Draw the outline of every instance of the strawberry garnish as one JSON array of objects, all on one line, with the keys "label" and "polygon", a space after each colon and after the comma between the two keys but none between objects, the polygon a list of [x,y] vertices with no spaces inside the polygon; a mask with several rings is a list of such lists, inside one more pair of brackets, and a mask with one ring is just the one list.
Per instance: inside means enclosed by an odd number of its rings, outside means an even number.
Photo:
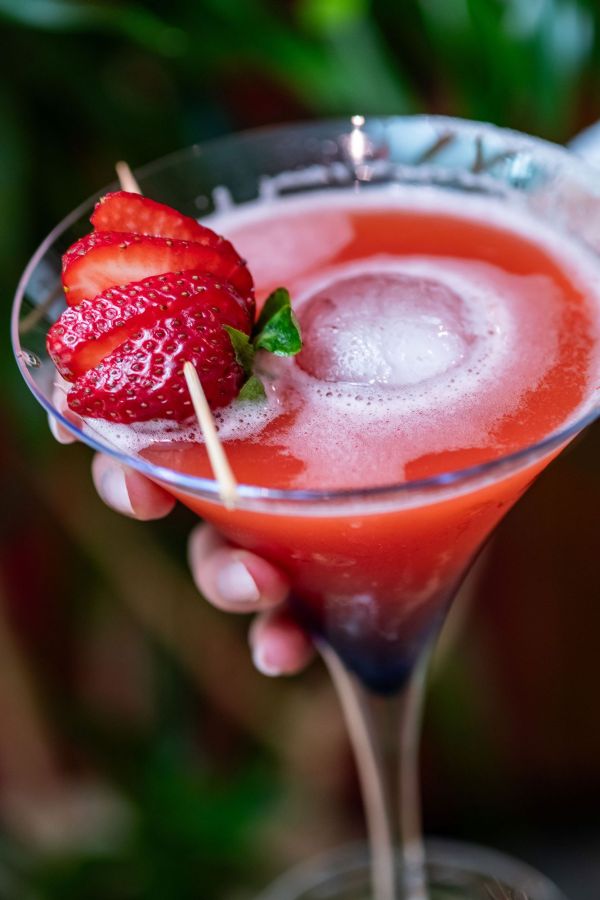
[{"label": "strawberry garnish", "polygon": [[231,284],[247,302],[250,312],[254,311],[253,282],[246,265],[229,242],[221,239],[216,245],[120,232],[96,232],[82,238],[69,248],[63,257],[63,284],[69,305],[76,305],[86,298],[92,299],[108,288],[141,280],[148,276],[191,269],[203,271]]},{"label": "strawberry garnish", "polygon": [[169,206],[136,193],[117,191],[103,196],[96,206],[90,220],[96,232],[126,232],[184,240],[190,240],[215,246],[224,240],[212,230],[200,224],[193,217],[186,216]]},{"label": "strawberry garnish", "polygon": [[227,405],[235,398],[254,400],[266,395],[252,368],[258,350],[293,356],[302,345],[287,291],[278,288],[267,300],[256,324],[253,282],[245,262],[227,240],[168,206],[122,190],[104,197],[91,216],[95,231],[73,244],[63,257],[63,283],[69,306],[47,334],[47,350],[64,378],[74,383],[68,395],[68,406],[81,416],[123,423],[160,419],[183,422],[194,414],[183,367],[189,362],[197,372],[210,407],[214,409]]},{"label": "strawberry garnish", "polygon": [[[244,380],[244,370],[238,362],[225,325],[248,334],[250,327],[248,313],[233,289],[207,276],[187,272],[150,278],[129,287],[135,298],[125,292],[125,302],[121,305],[122,292],[116,297],[100,296],[76,309],[67,309],[49,333],[49,348],[53,341],[75,336],[76,340],[71,354],[51,352],[57,364],[71,372],[71,378],[82,371],[68,395],[68,406],[79,415],[102,418],[121,423],[159,418],[183,421],[193,414],[183,372],[183,363],[189,360],[196,368],[211,408],[223,407],[236,397]],[[120,320],[113,316],[115,310],[124,313]],[[135,309],[128,318],[129,300]]]},{"label": "strawberry garnish", "polygon": [[[72,381],[94,366],[141,328],[154,323],[174,302],[190,297],[197,297],[200,305],[219,305],[225,292],[238,304],[240,315],[235,317],[241,331],[249,333],[252,323],[247,307],[231,286],[218,287],[213,278],[196,271],[158,275],[125,285],[107,289],[92,300],[86,299],[76,306],[68,307],[48,332],[47,341],[48,351],[58,370],[65,379]],[[227,318],[224,323],[233,324]]]}]

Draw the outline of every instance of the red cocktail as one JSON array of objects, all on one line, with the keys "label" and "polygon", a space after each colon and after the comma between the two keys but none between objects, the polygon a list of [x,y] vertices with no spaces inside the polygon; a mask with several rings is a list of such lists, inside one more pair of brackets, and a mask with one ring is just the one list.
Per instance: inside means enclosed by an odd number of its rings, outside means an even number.
[{"label": "red cocktail", "polygon": [[[258,301],[280,282],[291,287],[306,346],[296,359],[262,362],[269,389],[267,405],[236,404],[220,416],[221,435],[237,478],[244,483],[285,490],[343,491],[417,482],[522,451],[574,418],[590,398],[598,371],[599,294],[589,264],[573,249],[570,253],[522,217],[505,215],[494,201],[458,202],[441,194],[394,190],[362,197],[347,191],[259,205],[221,218],[217,225],[243,253],[256,277]],[[389,509],[367,510],[363,501],[336,513],[271,515],[221,510],[180,492],[179,497],[201,515],[214,519],[229,538],[277,562],[293,579],[295,611],[310,629],[324,637],[371,688],[388,693],[399,687],[441,618],[467,566],[488,534],[554,453],[555,449],[503,476],[427,498],[409,496]],[[167,431],[158,442],[141,427],[135,437],[144,458],[157,465],[195,476],[211,477],[203,445]],[[289,251],[272,258],[274,234]]]},{"label": "red cocktail", "polygon": [[[290,574],[294,612],[367,687],[347,674],[329,648],[324,651],[342,694],[362,774],[375,859],[375,900],[422,900],[426,895],[414,770],[419,681],[412,680],[472,559],[499,520],[542,469],[598,412],[600,361],[599,294],[600,186],[594,173],[560,149],[484,125],[418,118],[326,123],[241,136],[164,160],[139,173],[143,193],[188,212],[203,215],[249,259],[259,300],[280,283],[291,289],[306,343],[298,358],[260,361],[268,402],[233,404],[218,414],[221,437],[240,485],[236,509],[225,510],[195,427],[162,422],[118,426],[69,418],[53,402],[54,371],[42,349],[46,330],[62,306],[54,294],[60,256],[83,231],[89,209],[75,212],[41,247],[23,277],[15,307],[14,340],[23,375],[42,404],[84,441],[155,479],[233,540],[270,558]],[[401,867],[394,864],[390,785],[380,764],[382,747],[371,721],[372,692],[395,697],[401,713]],[[466,898],[503,881],[462,864]],[[507,875],[506,885],[534,899],[558,896],[542,879],[526,888]],[[429,884],[445,885],[446,872],[429,869]]]}]

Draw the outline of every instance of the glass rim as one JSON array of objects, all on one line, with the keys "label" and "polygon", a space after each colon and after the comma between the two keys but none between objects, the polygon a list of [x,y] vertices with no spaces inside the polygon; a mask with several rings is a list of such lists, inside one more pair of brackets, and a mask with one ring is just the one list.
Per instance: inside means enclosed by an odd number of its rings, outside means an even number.
[{"label": "glass rim", "polygon": [[[545,436],[540,440],[512,452],[475,465],[415,480],[365,487],[323,489],[270,488],[253,484],[238,483],[237,490],[240,499],[311,503],[359,500],[379,500],[395,495],[413,495],[451,487],[461,488],[488,476],[496,475],[501,478],[509,471],[524,467],[568,442],[600,416],[600,401],[579,418]],[[11,312],[11,341],[17,365],[30,391],[43,408],[76,439],[150,478],[191,494],[220,502],[220,486],[215,479],[195,476],[149,462],[85,431],[65,416],[44,394],[32,377],[25,361],[28,351],[21,346],[19,327],[21,307],[31,275],[54,242],[71,226],[89,211],[99,196],[115,188],[117,182],[113,181],[82,202],[58,223],[43,240],[28,262],[18,283]],[[518,142],[519,149],[527,148],[564,165],[586,172],[598,180],[598,170],[561,145],[514,130],[487,123],[451,117],[422,114],[405,116],[398,115],[365,117],[365,126],[420,121],[442,126],[451,126],[465,135],[491,134]],[[174,151],[135,169],[135,174],[142,179],[183,159],[226,143],[233,143],[255,138],[297,133],[325,126],[348,128],[351,124],[350,118],[337,117],[285,124],[263,126],[218,137]]]}]

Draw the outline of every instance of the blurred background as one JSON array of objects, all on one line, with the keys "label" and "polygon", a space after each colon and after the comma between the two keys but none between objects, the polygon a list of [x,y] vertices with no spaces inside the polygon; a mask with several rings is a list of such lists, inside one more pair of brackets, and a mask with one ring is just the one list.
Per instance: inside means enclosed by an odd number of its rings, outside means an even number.
[{"label": "blurred background", "polygon": [[[41,412],[20,381],[6,338],[9,309],[19,273],[46,232],[82,199],[112,180],[114,160],[125,157],[134,167],[188,144],[252,126],[331,115],[428,111],[488,120],[563,142],[600,117],[600,4],[595,0],[174,0],[94,0],[0,0],[0,283],[2,288],[0,498],[0,900],[246,900],[270,878],[296,860],[363,835],[362,814],[352,762],[331,688],[321,667],[280,684],[253,672],[246,648],[246,622],[213,611],[194,593],[185,564],[185,540],[194,518],[181,508],[163,523],[138,525],[103,508],[90,486],[88,449],[54,445]],[[600,571],[598,560],[600,485],[598,427],[555,463],[506,520],[467,589],[469,611],[438,659],[430,687],[423,750],[425,821],[428,832],[484,842],[520,855],[553,876],[574,900],[600,897]]]}]

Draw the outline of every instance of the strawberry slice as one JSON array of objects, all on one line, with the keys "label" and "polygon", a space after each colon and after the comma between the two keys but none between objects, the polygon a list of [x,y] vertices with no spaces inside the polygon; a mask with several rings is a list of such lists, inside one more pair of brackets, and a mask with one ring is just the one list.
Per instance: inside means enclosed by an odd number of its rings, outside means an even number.
[{"label": "strawberry slice", "polygon": [[235,328],[246,333],[250,332],[252,321],[246,305],[229,284],[219,285],[214,278],[197,271],[188,271],[181,273],[171,273],[154,276],[127,285],[107,289],[91,301],[86,299],[76,306],[67,308],[47,334],[47,349],[61,375],[71,382],[97,364],[107,355],[142,328],[151,326],[174,302],[196,297],[198,305],[203,308],[208,304],[214,309],[224,309],[224,324],[231,324],[229,320],[235,318]]},{"label": "strawberry slice", "polygon": [[122,191],[116,191],[103,196],[96,205],[90,220],[95,230],[99,232],[126,232],[185,240],[197,241],[215,247],[224,240],[212,230],[200,224],[192,217],[186,216],[169,206],[139,194]]},{"label": "strawberry slice", "polygon": [[[241,320],[248,322],[237,301],[224,287],[215,288],[204,295],[206,302],[200,304],[198,296],[175,300],[152,324],[145,324],[97,365],[78,378],[68,396],[68,406],[79,415],[122,423],[160,419],[184,421],[194,415],[183,371],[184,362],[190,361],[196,368],[210,406],[214,409],[227,405],[237,396],[245,377],[244,371],[237,361],[230,338],[222,325],[229,324],[238,329]],[[215,300],[217,290],[220,298]]]},{"label": "strawberry slice", "polygon": [[80,239],[67,250],[63,257],[63,284],[69,305],[76,305],[86,298],[91,299],[108,288],[141,280],[149,276],[192,269],[213,275],[219,279],[230,283],[247,303],[250,314],[254,314],[253,281],[245,263],[228,241],[222,240],[215,246],[183,240],[118,232],[95,232]]}]

